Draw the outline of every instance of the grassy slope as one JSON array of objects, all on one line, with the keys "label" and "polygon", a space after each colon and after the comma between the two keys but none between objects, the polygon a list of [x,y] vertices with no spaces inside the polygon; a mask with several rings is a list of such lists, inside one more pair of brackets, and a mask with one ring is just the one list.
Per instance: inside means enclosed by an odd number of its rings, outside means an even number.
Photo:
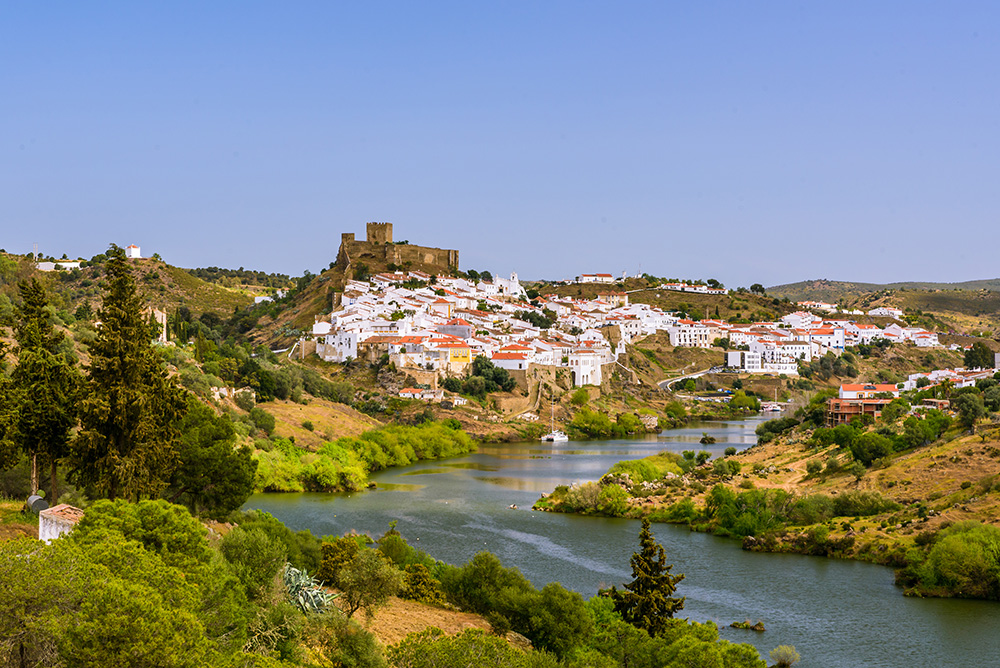
[{"label": "grassy slope", "polygon": [[[229,316],[236,308],[243,308],[253,303],[253,297],[245,291],[230,289],[204,281],[191,275],[181,268],[171,266],[161,261],[148,259],[131,261],[139,288],[148,304],[170,313],[181,306],[186,306],[196,315],[210,311],[224,318]],[[28,260],[14,256],[5,256],[19,262],[17,273],[0,286],[0,290],[16,301],[17,281],[34,277],[45,285],[53,297],[53,303],[58,307],[71,311],[86,301],[96,310],[100,305],[103,291],[100,286],[105,276],[102,268],[86,267],[79,271],[79,278],[68,278],[66,272],[38,272]]]},{"label": "grassy slope", "polygon": [[[802,495],[820,492],[834,495],[853,490],[876,491],[904,505],[903,510],[850,521],[850,530],[860,533],[854,556],[865,556],[864,542],[883,544],[911,544],[916,532],[939,528],[945,522],[976,520],[997,524],[1000,507],[1000,492],[984,493],[983,486],[989,489],[1000,474],[1000,440],[995,432],[987,436],[986,443],[979,436],[961,436],[953,440],[894,455],[891,465],[883,469],[872,469],[859,481],[847,473],[806,477],[806,466],[811,459],[823,463],[834,453],[835,447],[814,452],[799,443],[774,443],[755,447],[737,456],[744,465],[744,472],[755,464],[776,467],[776,472],[761,478],[752,474],[748,476],[760,488],[780,488]],[[924,502],[934,513],[924,519],[917,517],[916,502]],[[844,535],[848,530],[838,524],[830,536]],[[907,519],[913,520],[908,527],[897,526]],[[887,527],[880,526],[883,521],[888,523]]]}]

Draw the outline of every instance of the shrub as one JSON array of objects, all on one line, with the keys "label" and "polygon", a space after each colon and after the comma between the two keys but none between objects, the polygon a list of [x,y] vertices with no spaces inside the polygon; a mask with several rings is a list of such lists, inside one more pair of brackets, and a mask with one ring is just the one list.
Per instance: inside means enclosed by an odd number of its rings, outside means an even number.
[{"label": "shrub", "polygon": [[732,456],[736,454],[737,452],[737,448],[733,446],[730,446],[726,448],[724,452],[725,456]]},{"label": "shrub", "polygon": [[307,420],[302,422],[302,427],[309,431],[314,431],[314,424],[310,421]]},{"label": "shrub", "polygon": [[807,462],[806,468],[809,475],[818,475],[822,470],[823,466],[821,462],[814,459]]},{"label": "shrub", "polygon": [[285,563],[287,554],[284,545],[264,533],[261,529],[255,528],[248,531],[238,527],[224,536],[220,545],[220,551],[232,567],[233,572],[243,585],[248,599],[253,600],[262,599]]},{"label": "shrub", "polygon": [[250,412],[250,417],[256,428],[264,432],[269,436],[273,433],[276,425],[275,417],[260,407],[254,407]]},{"label": "shrub", "polygon": [[587,390],[583,388],[578,388],[573,394],[570,401],[575,406],[583,406],[588,403],[590,398]]},{"label": "shrub", "polygon": [[975,522],[963,522],[941,530],[925,562],[918,567],[919,587],[932,593],[941,589],[960,597],[1000,600],[1000,528]]},{"label": "shrub", "polygon": [[234,401],[237,407],[249,413],[254,408],[256,404],[253,393],[248,391],[244,391],[242,392],[237,392],[234,397]]},{"label": "shrub", "polygon": [[897,503],[884,497],[877,492],[863,491],[862,490],[845,492],[834,498],[834,511],[837,516],[867,516],[879,514],[883,512],[899,510],[901,506]]},{"label": "shrub", "polygon": [[800,661],[801,657],[794,647],[795,646],[781,645],[770,651],[770,657],[777,668],[787,668]]}]

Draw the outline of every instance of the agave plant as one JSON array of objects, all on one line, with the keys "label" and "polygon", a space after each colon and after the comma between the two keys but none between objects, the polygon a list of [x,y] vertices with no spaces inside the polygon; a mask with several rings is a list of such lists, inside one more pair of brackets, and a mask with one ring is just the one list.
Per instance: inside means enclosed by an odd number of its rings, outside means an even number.
[{"label": "agave plant", "polygon": [[283,576],[283,582],[290,598],[304,613],[320,613],[325,612],[327,608],[338,595],[328,593],[322,587],[322,583],[320,583],[303,571],[286,564]]}]

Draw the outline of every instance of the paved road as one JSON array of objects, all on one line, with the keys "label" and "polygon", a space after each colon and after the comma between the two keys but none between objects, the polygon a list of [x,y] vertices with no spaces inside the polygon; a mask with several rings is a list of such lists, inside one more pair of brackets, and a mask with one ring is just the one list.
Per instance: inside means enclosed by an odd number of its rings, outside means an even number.
[{"label": "paved road", "polygon": [[721,368],[719,367],[711,367],[713,368],[706,369],[667,380],[661,381],[657,384],[665,391],[670,391],[670,386],[678,382],[696,378],[709,373],[716,372]]}]

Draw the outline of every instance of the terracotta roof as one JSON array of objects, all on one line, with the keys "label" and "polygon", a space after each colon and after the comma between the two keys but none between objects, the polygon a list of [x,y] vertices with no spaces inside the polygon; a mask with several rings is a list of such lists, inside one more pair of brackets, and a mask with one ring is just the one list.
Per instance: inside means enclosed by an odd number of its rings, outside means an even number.
[{"label": "terracotta roof", "polygon": [[38,514],[61,520],[75,524],[84,516],[84,511],[68,504],[60,504],[42,511]]},{"label": "terracotta roof", "polygon": [[493,354],[492,359],[507,360],[517,360],[526,361],[528,356],[524,353],[508,353],[498,352]]},{"label": "terracotta roof", "polygon": [[896,392],[897,388],[895,384],[844,384],[840,387],[842,391],[866,391],[889,392]]}]

